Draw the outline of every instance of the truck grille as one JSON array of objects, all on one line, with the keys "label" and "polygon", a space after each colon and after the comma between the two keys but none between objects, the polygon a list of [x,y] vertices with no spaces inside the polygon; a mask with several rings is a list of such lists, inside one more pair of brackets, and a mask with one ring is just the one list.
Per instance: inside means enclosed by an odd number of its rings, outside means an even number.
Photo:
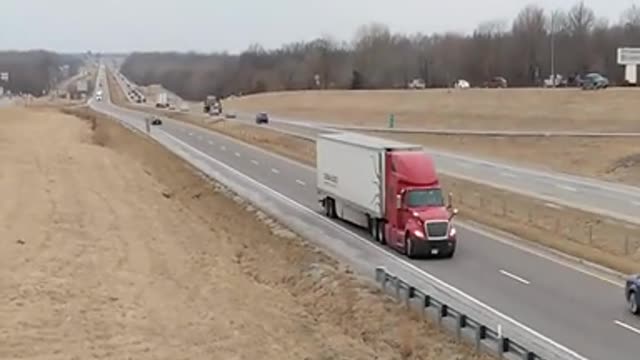
[{"label": "truck grille", "polygon": [[439,239],[446,238],[448,234],[447,235],[448,227],[448,221],[438,221],[434,222],[428,222],[425,224],[427,237],[431,239]]}]

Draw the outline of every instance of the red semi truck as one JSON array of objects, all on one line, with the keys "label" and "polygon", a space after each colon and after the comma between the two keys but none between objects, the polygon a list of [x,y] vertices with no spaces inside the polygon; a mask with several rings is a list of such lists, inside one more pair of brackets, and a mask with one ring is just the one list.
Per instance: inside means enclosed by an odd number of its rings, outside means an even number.
[{"label": "red semi truck", "polygon": [[376,241],[388,245],[412,258],[423,256],[435,256],[452,257],[456,248],[456,230],[451,221],[458,211],[451,206],[451,199],[446,205],[432,158],[419,146],[353,133],[321,134],[316,141],[317,179],[318,199],[328,217],[339,218],[367,229]]}]

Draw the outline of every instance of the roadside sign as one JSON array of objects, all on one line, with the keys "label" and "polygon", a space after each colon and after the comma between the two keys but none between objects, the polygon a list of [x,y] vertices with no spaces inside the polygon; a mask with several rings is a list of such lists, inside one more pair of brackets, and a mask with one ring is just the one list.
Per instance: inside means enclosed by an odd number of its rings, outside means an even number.
[{"label": "roadside sign", "polygon": [[3,72],[1,73],[0,74],[0,79],[1,81],[5,81],[5,82],[9,81],[9,73],[7,72]]},{"label": "roadside sign", "polygon": [[640,48],[618,48],[617,53],[617,60],[618,64],[623,65],[636,65],[640,64]]}]

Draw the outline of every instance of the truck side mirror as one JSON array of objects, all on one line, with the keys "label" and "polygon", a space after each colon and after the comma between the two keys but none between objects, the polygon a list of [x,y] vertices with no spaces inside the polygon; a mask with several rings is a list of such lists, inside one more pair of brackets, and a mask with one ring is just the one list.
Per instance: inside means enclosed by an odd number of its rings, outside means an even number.
[{"label": "truck side mirror", "polygon": [[397,209],[401,209],[402,207],[402,196],[403,195],[400,194],[396,195],[396,205]]},{"label": "truck side mirror", "polygon": [[447,207],[450,208],[453,206],[453,194],[454,193],[450,192],[448,194],[448,203]]}]

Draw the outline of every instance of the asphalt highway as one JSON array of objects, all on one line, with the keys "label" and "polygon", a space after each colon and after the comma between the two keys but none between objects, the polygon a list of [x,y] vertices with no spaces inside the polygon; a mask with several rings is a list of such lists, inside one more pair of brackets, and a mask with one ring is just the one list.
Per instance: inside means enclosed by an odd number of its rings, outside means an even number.
[{"label": "asphalt highway", "polygon": [[[410,261],[390,250],[384,251],[401,261],[409,263],[457,288],[538,332],[590,359],[638,359],[638,344],[640,340],[640,320],[627,313],[623,297],[623,289],[619,283],[604,276],[520,245],[483,230],[459,223],[459,247],[453,259],[444,261],[432,260]],[[313,211],[320,212],[315,196],[315,170],[308,167],[207,130],[165,118],[165,124],[152,130],[166,133],[204,154],[231,167],[239,172]],[[325,240],[328,248],[341,249],[345,257],[365,262],[378,260],[371,255],[363,256],[375,244],[353,239],[352,232],[365,236],[361,231],[342,223],[336,223],[344,230]],[[105,102],[91,103],[94,108],[139,128],[143,128],[143,117],[138,113],[111,105],[107,98]],[[315,216],[311,221],[320,222]]]}]

